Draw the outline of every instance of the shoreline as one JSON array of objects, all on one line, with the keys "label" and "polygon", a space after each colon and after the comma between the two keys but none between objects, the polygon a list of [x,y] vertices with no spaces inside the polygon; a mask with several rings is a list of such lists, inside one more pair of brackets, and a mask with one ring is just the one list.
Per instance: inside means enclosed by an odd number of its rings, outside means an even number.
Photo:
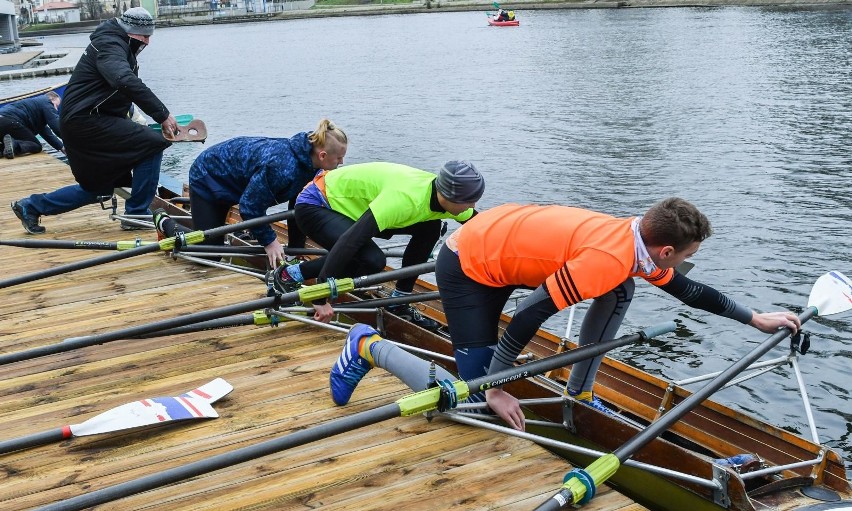
[{"label": "shoreline", "polygon": [[[422,0],[411,4],[378,4],[312,8],[271,13],[206,16],[196,16],[188,18],[157,18],[157,28],[179,27],[201,25],[262,22],[283,20],[351,16],[374,16],[394,14],[410,14],[436,12],[490,11],[494,9],[491,1]],[[654,0],[582,0],[566,1],[517,0],[502,5],[505,9],[520,10],[649,8],[707,8],[732,6],[793,8],[797,9],[836,8],[852,5],[852,0]],[[20,33],[21,39],[54,35],[92,32],[96,25],[85,21],[86,26],[77,25],[67,28]]]}]

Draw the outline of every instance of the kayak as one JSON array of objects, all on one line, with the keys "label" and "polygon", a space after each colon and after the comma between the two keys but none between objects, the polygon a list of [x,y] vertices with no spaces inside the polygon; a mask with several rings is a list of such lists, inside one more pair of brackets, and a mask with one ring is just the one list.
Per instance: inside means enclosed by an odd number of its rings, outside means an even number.
[{"label": "kayak", "polygon": [[516,19],[517,20],[507,21],[498,21],[493,18],[488,17],[488,24],[492,26],[518,26],[520,22]]}]

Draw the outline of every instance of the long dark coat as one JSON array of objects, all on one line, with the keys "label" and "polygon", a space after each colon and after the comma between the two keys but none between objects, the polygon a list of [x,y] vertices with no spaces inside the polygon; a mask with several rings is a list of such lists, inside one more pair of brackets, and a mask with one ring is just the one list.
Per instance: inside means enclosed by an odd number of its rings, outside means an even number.
[{"label": "long dark coat", "polygon": [[61,104],[60,127],[72,173],[79,184],[89,192],[110,193],[113,187],[130,185],[131,171],[136,165],[171,145],[160,132],[134,122],[127,117],[132,102],[159,123],[163,122],[169,115],[167,108],[138,77],[138,66],[136,57],[131,50],[130,39],[114,18],[99,25],[90,37],[90,42],[73,72]]}]

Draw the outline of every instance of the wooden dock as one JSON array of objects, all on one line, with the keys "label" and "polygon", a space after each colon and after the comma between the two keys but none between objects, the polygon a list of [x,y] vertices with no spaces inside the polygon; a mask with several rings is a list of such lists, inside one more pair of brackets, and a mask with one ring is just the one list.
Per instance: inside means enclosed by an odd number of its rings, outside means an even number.
[{"label": "wooden dock", "polygon": [[[335,407],[328,394],[328,371],[342,348],[342,334],[298,323],[286,323],[278,327],[242,327],[139,340],[122,340],[0,366],[0,441],[82,422],[116,406],[146,398],[179,395],[220,376],[234,386],[234,392],[213,405],[221,417],[103,435],[81,437],[0,456],[0,509],[30,509],[244,447],[394,401],[409,392],[396,378],[377,368],[366,376],[349,406]],[[115,510],[160,509],[185,510],[222,509],[532,509],[555,492],[570,464],[530,442],[436,418],[430,422],[420,416],[395,419],[96,507]],[[1,290],[0,354],[60,343],[65,338],[98,333],[265,297],[265,284],[251,277],[176,261],[163,254],[149,254]],[[49,191],[74,182],[66,165],[44,154],[0,161],[0,240],[29,238],[7,204],[32,193]],[[42,220],[47,232],[38,239],[99,240],[156,239],[152,231],[125,232],[96,205]],[[28,249],[0,246],[3,279],[105,254],[97,251]],[[602,488],[585,510],[635,510],[646,509],[610,488]]]}]

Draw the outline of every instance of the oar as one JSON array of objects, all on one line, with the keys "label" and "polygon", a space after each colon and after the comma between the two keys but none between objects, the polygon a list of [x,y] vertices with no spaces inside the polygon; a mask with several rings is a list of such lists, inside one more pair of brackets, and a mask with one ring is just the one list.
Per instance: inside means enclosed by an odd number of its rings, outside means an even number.
[{"label": "oar", "polygon": [[55,429],[0,442],[0,455],[27,448],[60,441],[77,436],[85,436],[108,433],[146,426],[190,419],[217,418],[218,414],[210,405],[232,391],[233,387],[223,379],[217,378],[209,383],[176,397],[160,397],[140,400],[122,405],[102,413],[79,424],[68,425]]},{"label": "oar", "polygon": [[[190,333],[207,330],[218,329],[240,326],[276,326],[281,322],[277,316],[267,314],[265,310],[259,310],[249,314],[245,314],[208,321],[165,330],[161,330],[138,336],[134,338],[148,338]],[[340,303],[333,308],[334,312],[344,314],[351,313],[353,308],[359,312],[366,308],[372,308],[385,307],[391,305],[414,303],[440,299],[439,292],[428,292],[401,296]],[[295,313],[299,312],[313,314],[314,309],[305,307],[298,310],[291,308],[277,309],[284,312]]]},{"label": "oar", "polygon": [[436,387],[408,395],[393,403],[314,426],[274,439],[174,468],[41,507],[38,511],[80,510],[170,484],[332,436],[401,416],[410,416],[437,409],[442,391],[455,393],[458,401],[462,401],[471,393],[485,390],[594,357],[616,347],[645,340],[675,330],[675,322],[667,322],[621,338],[590,345],[468,381],[458,380],[451,384],[452,391],[447,387]]},{"label": "oar", "polygon": [[325,283],[302,287],[297,291],[210,310],[99,334],[81,337],[70,338],[58,343],[0,355],[0,365],[31,359],[122,339],[129,339],[153,332],[160,331],[234,315],[259,309],[276,307],[283,303],[301,302],[306,303],[322,298],[333,297],[353,290],[403,278],[416,276],[434,271],[435,263],[429,262],[356,278],[330,279]]},{"label": "oar", "polygon": [[[169,237],[154,243],[82,261],[76,262],[7,279],[0,282],[0,288],[5,288],[103,264],[144,254],[160,251],[167,251],[175,249],[176,237]],[[229,233],[294,217],[294,213],[291,209],[282,212],[237,223],[222,226],[204,231],[192,231],[183,235],[183,243],[194,244]]]},{"label": "oar", "polygon": [[[21,248],[107,250],[125,251],[145,245],[158,244],[154,241],[131,240],[110,242],[106,241],[97,241],[75,240],[11,239],[13,240],[0,240],[0,246],[11,246]],[[189,253],[210,253],[246,256],[265,256],[264,247],[253,245],[240,246],[236,245],[206,245],[200,244],[180,247],[178,251]],[[293,248],[285,247],[284,251],[286,255],[298,256],[305,255],[325,256],[329,251],[323,249],[303,248]],[[384,250],[386,257],[402,257],[403,251]]]},{"label": "oar", "polygon": [[[558,510],[568,506],[582,505],[593,497],[598,487],[615,474],[621,464],[647,444],[661,435],[676,422],[784,339],[795,333],[786,328],[777,332],[713,379],[704,387],[674,407],[658,420],[639,433],[613,452],[596,460],[585,469],[574,469],[566,475],[562,489],[537,508],[537,511],[547,511]],[[852,309],[852,284],[849,279],[839,272],[834,271],[821,276],[815,283],[809,296],[808,307],[798,317],[803,324],[815,315],[825,316],[842,312]]]}]

